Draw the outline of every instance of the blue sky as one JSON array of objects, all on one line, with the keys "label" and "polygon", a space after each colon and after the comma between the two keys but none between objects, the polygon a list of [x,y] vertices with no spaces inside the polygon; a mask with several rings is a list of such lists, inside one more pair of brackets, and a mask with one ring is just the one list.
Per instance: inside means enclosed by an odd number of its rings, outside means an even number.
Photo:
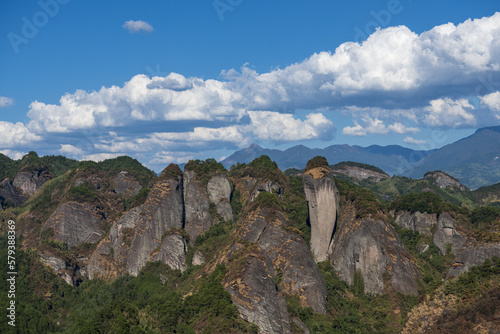
[{"label": "blue sky", "polygon": [[366,146],[396,144],[416,149],[440,147],[472,133],[481,126],[500,125],[500,18],[498,1],[444,1],[404,0],[333,2],[220,0],[194,1],[100,1],[54,0],[27,1],[0,0],[0,129],[0,151],[16,159],[31,149],[44,154],[59,154],[78,159],[100,159],[126,154],[159,171],[171,162],[181,163],[193,158],[223,157],[254,142],[266,147],[283,149],[299,144],[315,147],[343,144]]}]

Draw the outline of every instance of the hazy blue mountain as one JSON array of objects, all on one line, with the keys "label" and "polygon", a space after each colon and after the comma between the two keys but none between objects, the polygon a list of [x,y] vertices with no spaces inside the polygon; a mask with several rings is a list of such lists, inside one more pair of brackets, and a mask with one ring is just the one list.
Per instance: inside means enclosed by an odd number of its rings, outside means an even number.
[{"label": "hazy blue mountain", "polygon": [[391,175],[398,174],[408,169],[411,165],[408,161],[419,161],[424,157],[434,151],[417,151],[395,145],[385,146],[374,145],[367,147],[344,145],[333,145],[323,149],[315,148],[311,149],[302,145],[295,146],[283,151],[275,149],[269,149],[263,148],[256,144],[252,144],[251,146],[245,149],[237,151],[222,162],[226,168],[237,163],[248,163],[262,155],[268,155],[271,159],[277,163],[281,170],[285,170],[291,168],[303,169],[309,159],[319,155],[326,157],[330,164],[335,164],[344,161],[353,161],[373,165],[382,169]]},{"label": "hazy blue mountain", "polygon": [[465,185],[471,189],[474,189],[495,183],[500,182],[500,126],[479,129],[472,135],[456,142],[443,147],[422,159],[415,166],[402,173],[403,175],[418,178],[422,177],[427,171],[436,170],[441,170],[457,178]]}]

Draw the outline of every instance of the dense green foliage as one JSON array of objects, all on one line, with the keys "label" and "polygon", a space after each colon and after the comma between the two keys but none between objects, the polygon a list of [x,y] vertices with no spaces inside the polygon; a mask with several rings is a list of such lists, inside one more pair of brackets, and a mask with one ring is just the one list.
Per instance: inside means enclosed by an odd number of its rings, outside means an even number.
[{"label": "dense green foliage", "polygon": [[369,189],[361,188],[347,182],[343,180],[336,178],[335,180],[341,199],[341,205],[349,203],[354,205],[356,212],[356,218],[374,217],[378,217],[384,209],[383,205]]},{"label": "dense green foliage", "polygon": [[196,173],[197,177],[204,185],[208,184],[211,177],[218,174],[227,172],[226,168],[223,165],[212,158],[211,158],[204,161],[200,160],[190,160],[184,167],[185,171],[193,171]]},{"label": "dense green foliage", "polygon": [[434,213],[438,214],[442,213],[445,208],[445,204],[441,197],[431,192],[424,192],[422,193],[412,193],[404,195],[394,201],[392,205],[392,209],[413,212],[421,212]]},{"label": "dense green foliage", "polygon": [[22,158],[19,169],[20,171],[24,171],[31,172],[48,168],[42,159],[38,156],[36,152],[32,151],[29,152],[29,153]]},{"label": "dense green foliage", "polygon": [[19,167],[20,161],[16,161],[11,159],[7,156],[3,154],[0,153],[0,181],[1,181],[7,178],[14,179],[17,173]]},{"label": "dense green foliage", "polygon": [[311,159],[307,162],[305,170],[307,171],[312,169],[320,167],[324,167],[328,168],[329,165],[327,160],[325,157],[321,156],[317,156]]},{"label": "dense green foliage", "polygon": [[276,162],[272,161],[268,156],[262,155],[261,157],[257,158],[248,164],[242,163],[238,163],[232,166],[228,174],[233,177],[243,177],[247,176],[252,177],[257,179],[264,178],[268,180],[282,184],[286,183],[285,179],[285,175],[279,169]]},{"label": "dense green foliage", "polygon": [[[306,325],[311,333],[388,333],[397,332],[397,328],[406,320],[406,314],[417,302],[417,296],[405,296],[393,292],[375,296],[371,296],[364,293],[362,277],[358,272],[355,276],[353,284],[349,286],[340,279],[328,262],[324,262],[317,264],[325,281],[328,294],[327,301],[327,315],[313,313],[312,309],[301,307],[298,297],[287,297],[287,304],[290,314],[300,318]],[[395,310],[400,309],[400,316]]]},{"label": "dense green foliage", "polygon": [[309,217],[307,201],[306,201],[302,185],[302,177],[288,177],[287,181],[287,185],[284,192],[284,203],[283,210],[287,215],[290,221],[290,225],[298,229],[309,247],[310,244],[311,230],[309,222]]},{"label": "dense green foliage", "polygon": [[120,156],[113,159],[108,159],[98,163],[102,170],[104,170],[111,178],[115,178],[120,172],[125,170],[131,175],[144,187],[148,186],[148,184],[156,178],[156,174],[152,171],[145,167],[137,160],[127,156]]},{"label": "dense green foliage", "polygon": [[93,185],[86,181],[82,185],[76,186],[69,189],[68,194],[68,199],[80,203],[85,202],[92,203],[98,201],[98,196],[97,191]]},{"label": "dense green foliage", "polygon": [[56,177],[64,174],[70,170],[74,169],[78,166],[79,162],[76,160],[67,158],[60,155],[56,156],[50,155],[49,156],[45,156],[41,158],[44,163],[48,166],[49,170],[53,173],[54,177]]},{"label": "dense green foliage", "polygon": [[385,179],[377,183],[372,182],[368,180],[364,180],[360,182],[360,186],[370,189],[380,198],[386,200],[393,200],[401,196],[412,193],[432,192],[440,196],[444,201],[452,204],[458,206],[473,207],[477,205],[478,200],[475,194],[468,190],[462,191],[459,189],[453,187],[441,188],[435,184],[434,179],[411,179],[406,177],[394,176],[388,179]]}]

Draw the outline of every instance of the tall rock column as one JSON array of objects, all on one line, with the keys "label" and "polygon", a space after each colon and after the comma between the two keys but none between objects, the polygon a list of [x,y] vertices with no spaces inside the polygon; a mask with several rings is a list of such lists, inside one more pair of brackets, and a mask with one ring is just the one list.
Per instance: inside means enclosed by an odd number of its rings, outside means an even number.
[{"label": "tall rock column", "polygon": [[312,252],[316,261],[321,262],[327,260],[331,242],[336,222],[339,203],[339,195],[332,173],[328,167],[323,165],[318,167],[307,168],[303,176],[303,186],[309,210],[309,218],[311,226],[311,239],[310,243]]}]

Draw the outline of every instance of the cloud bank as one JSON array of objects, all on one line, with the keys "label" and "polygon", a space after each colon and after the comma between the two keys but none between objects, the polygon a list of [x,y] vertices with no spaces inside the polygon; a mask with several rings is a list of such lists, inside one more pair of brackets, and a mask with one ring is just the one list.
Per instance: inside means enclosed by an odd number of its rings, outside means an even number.
[{"label": "cloud bank", "polygon": [[[457,25],[447,23],[417,35],[404,25],[378,30],[361,43],[346,42],[332,51],[319,52],[300,62],[264,73],[258,73],[246,64],[239,70],[232,69],[223,71],[219,80],[184,76],[178,73],[171,73],[165,77],[136,75],[122,86],[103,87],[97,91],[87,92],[81,90],[62,96],[58,104],[48,104],[38,101],[31,103],[28,113],[30,121],[25,125],[19,123],[1,126],[15,128],[20,134],[17,143],[27,143],[44,138],[74,138],[86,136],[88,144],[82,145],[76,139],[58,143],[56,151],[83,156],[101,157],[107,154],[138,154],[146,151],[159,152],[151,158],[151,162],[180,161],[210,146],[243,147],[254,141],[289,142],[308,140],[332,140],[337,130],[331,119],[335,113],[351,114],[353,125],[342,128],[342,134],[356,136],[418,133],[423,127],[452,128],[468,128],[489,125],[500,120],[500,12],[490,17],[466,21]],[[204,126],[193,126],[187,130],[152,131],[149,127],[152,123],[170,125],[181,122],[195,122]],[[144,21],[127,21],[123,27],[131,32],[152,31],[152,27]],[[3,138],[2,147],[15,147],[14,140]],[[421,144],[422,140],[406,137],[404,143]],[[302,119],[294,113],[298,110],[310,110]],[[134,128],[133,135],[124,130]]]}]

